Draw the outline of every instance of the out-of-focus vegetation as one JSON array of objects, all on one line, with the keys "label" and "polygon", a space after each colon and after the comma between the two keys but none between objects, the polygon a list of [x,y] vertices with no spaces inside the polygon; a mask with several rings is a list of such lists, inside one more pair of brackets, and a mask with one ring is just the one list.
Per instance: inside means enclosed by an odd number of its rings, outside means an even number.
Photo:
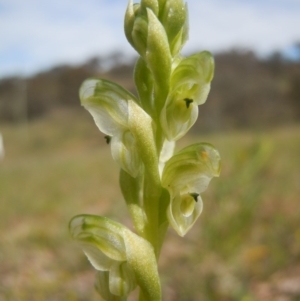
[{"label": "out-of-focus vegetation", "polygon": [[[300,168],[300,61],[286,61],[279,53],[261,61],[251,52],[233,51],[216,55],[216,72],[208,102],[200,107],[198,123],[193,127],[191,135],[179,141],[178,148],[197,141],[211,142],[220,151],[223,164],[221,178],[213,180],[209,188],[203,195],[204,210],[195,227],[182,239],[170,229],[160,261],[164,301],[300,301]],[[130,220],[118,186],[118,168],[111,158],[110,149],[88,114],[79,104],[78,89],[83,80],[92,75],[115,80],[134,92],[132,77],[133,62],[125,64],[118,60],[119,55],[112,55],[112,69],[103,68],[106,61],[96,58],[78,67],[61,66],[25,79],[15,78],[3,79],[0,83],[0,130],[4,139],[5,157],[0,162],[0,301],[92,301],[100,299],[93,289],[94,271],[80,250],[75,247],[69,236],[67,225],[70,218],[79,213],[88,213],[108,216],[131,227]]]},{"label": "out-of-focus vegetation", "polygon": [[[190,136],[179,142],[178,149],[194,141],[205,141],[213,143],[222,154],[223,166],[221,177],[213,180],[207,192],[203,195],[204,210],[196,225],[186,237],[180,238],[173,230],[169,231],[160,261],[164,301],[207,301],[239,300],[252,301],[300,300],[300,225],[299,220],[300,204],[299,200],[300,190],[300,126],[290,126],[259,133],[245,130]],[[109,148],[88,114],[83,111],[64,111],[60,110],[32,122],[25,128],[15,125],[5,124],[2,128],[6,149],[6,157],[0,164],[0,238],[0,300],[11,301],[77,301],[100,300],[93,288],[94,271],[80,250],[75,247],[68,234],[67,223],[75,214],[86,213],[105,215],[131,226],[127,211],[117,186],[118,168],[111,158]]]}]

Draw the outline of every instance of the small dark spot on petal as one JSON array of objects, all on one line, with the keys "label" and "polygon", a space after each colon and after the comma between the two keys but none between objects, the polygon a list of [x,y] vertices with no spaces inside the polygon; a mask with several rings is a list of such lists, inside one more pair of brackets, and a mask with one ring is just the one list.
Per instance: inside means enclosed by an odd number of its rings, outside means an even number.
[{"label": "small dark spot on petal", "polygon": [[185,98],[184,99],[185,103],[186,101],[186,107],[189,108],[190,104],[193,103],[193,99]]},{"label": "small dark spot on petal", "polygon": [[105,138],[103,139],[105,139],[107,144],[109,144],[111,140],[112,137],[107,135],[103,137]]},{"label": "small dark spot on petal", "polygon": [[198,198],[199,194],[197,193],[190,193],[190,197],[191,196],[194,198],[195,202],[198,202]]}]

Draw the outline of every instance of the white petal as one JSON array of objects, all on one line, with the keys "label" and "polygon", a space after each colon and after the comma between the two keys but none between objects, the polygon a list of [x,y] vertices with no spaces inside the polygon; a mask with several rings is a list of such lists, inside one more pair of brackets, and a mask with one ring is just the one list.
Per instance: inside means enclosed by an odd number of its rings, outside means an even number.
[{"label": "white petal", "polygon": [[103,271],[108,271],[113,263],[114,261],[105,255],[94,245],[89,243],[85,243],[81,242],[80,245],[83,251],[92,265],[96,270]]},{"label": "white petal", "polygon": [[141,167],[141,160],[138,152],[138,148],[136,144],[136,140],[130,131],[125,131],[119,133],[112,137],[111,144],[112,157],[120,166],[124,170],[128,173],[133,177],[136,177]]},{"label": "white petal", "polygon": [[194,210],[188,215],[183,212],[182,211],[182,198],[180,194],[174,195],[176,196],[171,195],[171,201],[167,211],[168,220],[171,225],[180,236],[184,236],[191,228],[194,224],[201,213],[202,212],[203,204],[201,197],[199,195],[196,202],[195,203]]},{"label": "white petal", "polygon": [[[95,257],[96,258],[99,258],[101,262],[101,258],[105,258],[109,258],[113,260],[122,261],[126,260],[126,252],[123,238],[122,233],[123,226],[109,219],[100,216],[88,215],[79,215],[72,219],[69,226],[72,237],[82,246],[84,251],[93,262]],[[96,250],[104,255],[104,257],[102,255],[96,256]],[[98,264],[100,268],[103,263],[100,262]]]},{"label": "white petal", "polygon": [[112,109],[108,110],[108,107],[103,106],[99,106],[91,103],[92,104],[85,104],[84,106],[89,112],[93,117],[95,123],[101,132],[107,135],[112,136],[113,136],[117,134],[125,128],[126,128],[127,121],[126,117],[128,117],[123,113],[122,112],[119,116],[115,114],[115,113]]},{"label": "white petal", "polygon": [[165,165],[165,162],[171,158],[174,152],[175,146],[175,141],[171,141],[165,140],[160,154],[159,161],[159,168],[160,176],[162,175],[163,169]]},{"label": "white petal", "polygon": [[135,97],[129,92],[120,86],[107,80],[91,78],[84,81],[80,88],[79,94],[82,105],[90,112],[94,119],[96,124],[101,131],[106,134],[112,136],[122,129],[128,127],[128,100],[137,101]]},{"label": "white petal", "polygon": [[98,272],[96,276],[95,285],[95,287],[97,291],[101,296],[104,300],[109,301],[126,301],[127,298],[125,297],[121,297],[114,295],[110,292],[109,285],[109,272]]},{"label": "white petal", "polygon": [[136,281],[135,276],[133,271],[130,267],[127,262],[125,262],[119,263],[117,262],[111,267],[109,275],[109,288],[111,293],[118,296],[127,296],[136,286]]}]

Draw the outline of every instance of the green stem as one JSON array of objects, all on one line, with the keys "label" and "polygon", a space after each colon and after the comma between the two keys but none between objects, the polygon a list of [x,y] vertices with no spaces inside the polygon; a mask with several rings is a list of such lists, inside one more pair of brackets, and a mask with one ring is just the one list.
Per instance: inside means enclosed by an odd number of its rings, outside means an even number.
[{"label": "green stem", "polygon": [[147,239],[152,245],[155,251],[156,256],[158,259],[159,243],[159,201],[161,193],[161,189],[159,176],[154,177],[154,176],[146,171],[145,173],[144,190],[144,207],[147,218],[146,229],[146,233]]},{"label": "green stem", "polygon": [[159,257],[163,243],[164,240],[166,235],[169,224],[167,217],[167,210],[170,200],[169,202],[170,198],[169,192],[165,189],[162,189],[161,197],[159,201],[160,208],[159,211],[159,231],[158,250],[158,257]]},{"label": "green stem", "polygon": [[143,175],[141,175],[136,178],[134,178],[122,169],[120,171],[120,175],[119,179],[121,190],[125,200],[135,228],[139,235],[145,238],[145,214],[142,207],[141,200],[140,192],[142,188],[143,179]]}]

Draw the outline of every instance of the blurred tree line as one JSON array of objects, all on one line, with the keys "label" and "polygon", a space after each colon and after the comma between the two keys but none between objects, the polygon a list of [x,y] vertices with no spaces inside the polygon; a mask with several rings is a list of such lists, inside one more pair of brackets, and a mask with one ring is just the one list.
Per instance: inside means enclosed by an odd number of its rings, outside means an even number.
[{"label": "blurred tree line", "polygon": [[[280,52],[275,52],[267,58],[263,59],[258,58],[253,51],[231,50],[231,51],[215,54],[216,68],[211,92],[207,103],[199,107],[199,118],[194,130],[201,125],[201,129],[210,130],[228,129],[236,127],[251,127],[257,128],[299,122],[300,118],[300,60],[286,60]],[[107,57],[95,57],[90,59],[82,65],[74,66],[63,65],[27,78],[5,78],[0,81],[0,122],[17,122],[27,119],[31,120],[44,115],[56,109],[65,108],[81,108],[78,96],[78,89],[83,80],[88,77],[95,76],[113,80],[124,86],[132,92],[136,94],[133,82],[133,72],[135,60],[128,60],[120,53],[114,53]]]}]

